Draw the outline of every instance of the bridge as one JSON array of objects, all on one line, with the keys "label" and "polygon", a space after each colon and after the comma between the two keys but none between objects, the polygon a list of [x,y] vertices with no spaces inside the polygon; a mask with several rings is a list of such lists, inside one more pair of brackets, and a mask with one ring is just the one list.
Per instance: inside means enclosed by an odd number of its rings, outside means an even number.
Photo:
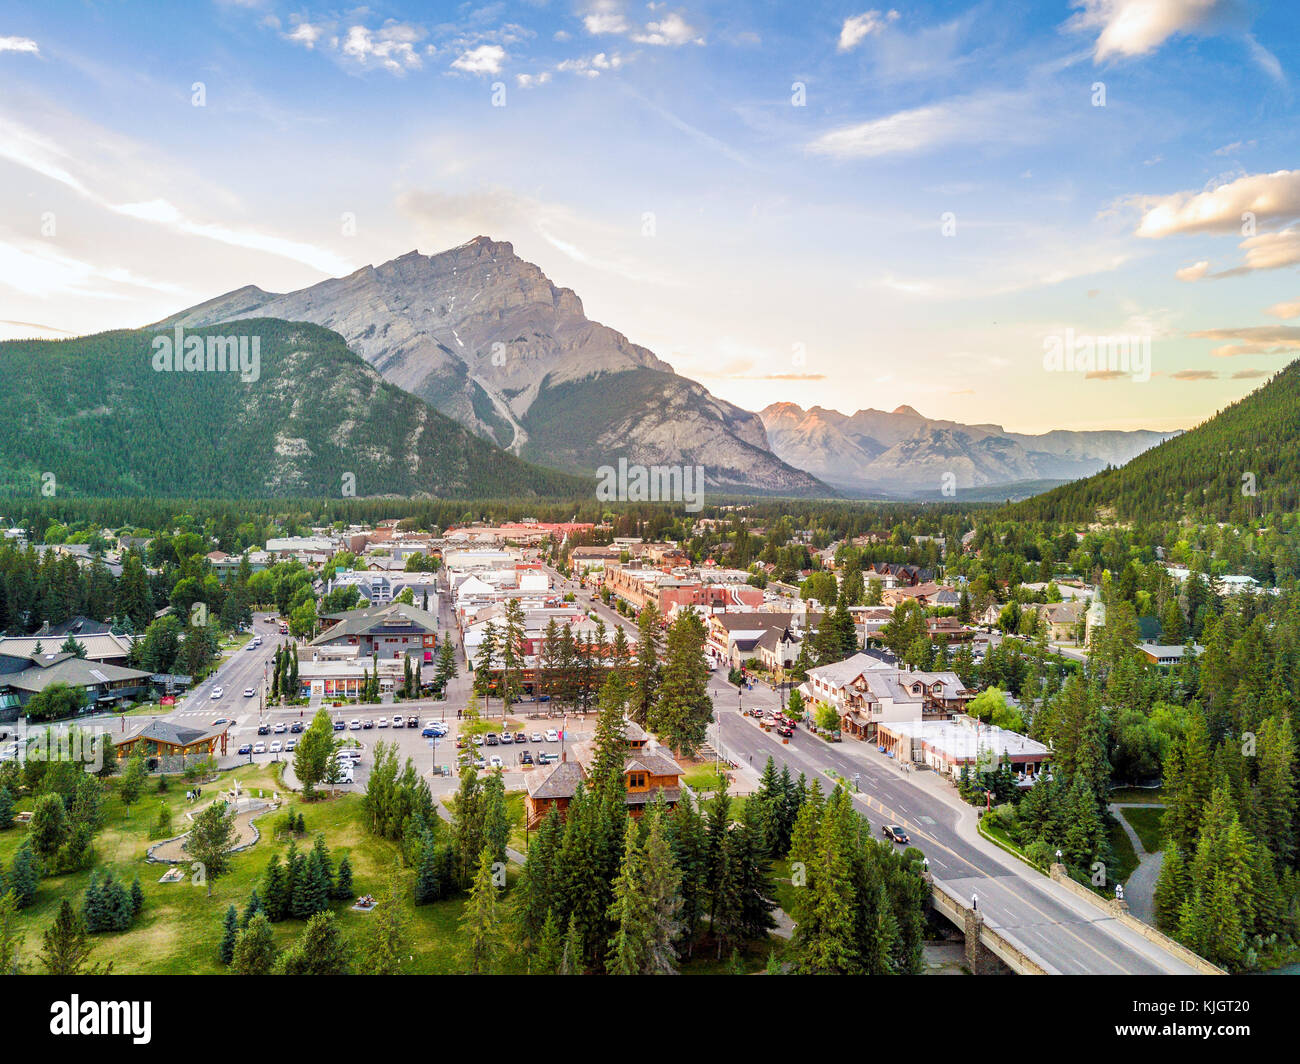
[{"label": "bridge", "polygon": [[779,768],[787,765],[793,775],[821,781],[824,789],[834,785],[828,774],[859,785],[854,804],[878,833],[882,824],[901,824],[929,862],[933,907],[964,932],[971,971],[995,971],[1002,964],[1017,972],[1051,974],[1222,974],[1221,970],[1131,915],[1123,903],[1106,900],[1070,879],[1058,865],[1049,877],[978,836],[976,809],[953,800],[948,786],[931,773],[915,772],[904,777],[896,765],[866,755],[868,748],[828,744],[800,729],[784,744],[732,711],[718,713],[718,726],[728,757],[761,766],[770,754]]}]

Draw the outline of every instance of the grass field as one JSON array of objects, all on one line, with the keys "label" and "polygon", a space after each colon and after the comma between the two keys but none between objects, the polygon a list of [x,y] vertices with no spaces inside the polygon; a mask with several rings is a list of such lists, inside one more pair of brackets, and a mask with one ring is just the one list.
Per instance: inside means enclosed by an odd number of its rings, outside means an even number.
[{"label": "grass field", "polygon": [[1140,862],[1130,839],[1122,826],[1115,821],[1108,824],[1108,838],[1115,858],[1116,866],[1107,870],[1108,893],[1113,890],[1113,883],[1125,883]]},{"label": "grass field", "polygon": [[1165,810],[1161,807],[1151,807],[1149,808],[1123,808],[1118,811],[1133,828],[1140,840],[1144,849],[1149,853],[1154,853],[1162,849],[1164,844],[1162,821]]},{"label": "grass field", "polygon": [[[270,838],[274,824],[290,803],[258,820],[262,840],[232,859],[232,870],[213,884],[213,898],[187,880],[173,885],[157,882],[168,866],[146,862],[149,834],[162,801],[171,808],[176,832],[184,830],[185,784],[178,778],[162,796],[149,787],[128,816],[116,796],[105,804],[105,826],[96,840],[96,868],[111,868],[116,879],[129,885],[138,872],[145,897],[145,909],[128,932],[95,934],[92,963],[112,961],[118,973],[167,974],[216,973],[223,971],[217,955],[226,907],[233,903],[241,912],[273,853],[285,854],[289,840]],[[330,800],[295,806],[304,812],[308,837],[298,840],[299,850],[309,848],[317,832],[324,833],[335,865],[345,852],[352,866],[356,894],[378,893],[397,865],[397,845],[368,835],[362,822],[360,795],[346,795]],[[456,930],[463,904],[460,898],[417,908],[412,904],[412,973],[449,973],[459,970]],[[65,896],[79,908],[90,870],[42,879],[34,905],[18,914],[19,926],[24,935],[23,956],[30,965],[40,951],[41,937]],[[277,789],[276,781],[264,766],[252,766],[225,773],[219,785],[204,786],[205,796],[239,778],[242,790]],[[352,912],[346,902],[332,903],[345,935],[363,932],[368,914]],[[0,862],[7,866],[26,833],[24,825],[0,833]],[[300,934],[306,922],[290,920],[273,925],[278,945],[286,946]],[[17,809],[30,809],[31,799],[19,799]],[[397,874],[413,883],[413,872],[398,870]],[[508,967],[522,963],[511,958]]]}]

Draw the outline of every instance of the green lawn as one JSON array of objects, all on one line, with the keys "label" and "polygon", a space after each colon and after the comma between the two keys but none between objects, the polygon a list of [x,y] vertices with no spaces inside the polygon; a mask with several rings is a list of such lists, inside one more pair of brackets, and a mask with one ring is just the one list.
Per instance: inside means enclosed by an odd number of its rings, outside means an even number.
[{"label": "green lawn", "polygon": [[1146,803],[1163,804],[1165,800],[1162,789],[1122,788],[1110,791],[1108,801],[1112,803],[1118,802],[1123,803]]},{"label": "green lawn", "polygon": [[1148,808],[1123,808],[1118,811],[1132,827],[1138,836],[1144,849],[1149,853],[1155,853],[1162,849],[1164,844],[1162,821],[1165,810],[1159,806]]},{"label": "green lawn", "polygon": [[702,765],[685,774],[682,778],[691,789],[696,792],[716,792],[721,786],[721,779],[714,767],[707,765]]},{"label": "green lawn", "polygon": [[1107,886],[1104,892],[1108,894],[1113,893],[1113,884],[1126,882],[1140,862],[1128,834],[1120,823],[1111,821],[1108,825],[1108,836],[1117,867],[1107,869]]},{"label": "green lawn", "polygon": [[[226,907],[232,903],[242,911],[251,890],[259,881],[272,853],[284,854],[289,839],[271,839],[274,824],[293,799],[257,822],[264,835],[256,845],[233,858],[232,871],[213,885],[213,897],[187,881],[166,885],[158,882],[167,867],[144,860],[160,801],[171,807],[176,832],[184,830],[185,784],[176,778],[164,796],[149,788],[128,817],[115,795],[106,802],[105,826],[96,840],[97,868],[111,868],[116,878],[128,885],[138,872],[146,899],[144,911],[129,931],[94,935],[93,962],[112,961],[117,972],[148,974],[218,973],[224,970],[216,957]],[[348,853],[357,894],[378,893],[397,865],[397,845],[368,835],[362,822],[360,795],[342,795],[335,799],[295,806],[304,812],[308,836],[298,841],[299,849],[309,848],[316,833],[323,831],[335,862]],[[459,970],[455,936],[463,898],[412,908],[412,972],[447,973]],[[19,926],[24,934],[23,955],[29,963],[35,961],[43,932],[50,924],[62,898],[70,898],[79,908],[90,870],[43,879],[34,905],[19,914]],[[249,766],[224,774],[220,783],[205,786],[205,797],[239,777],[242,789],[280,789],[266,766]],[[363,931],[368,914],[352,912],[345,902],[332,903],[346,935]],[[7,866],[26,833],[24,825],[0,833],[0,861]],[[290,920],[274,925],[278,945],[286,946],[302,932],[305,922]],[[413,882],[413,872],[398,869],[397,874]],[[18,801],[18,809],[31,808],[31,798]]]}]

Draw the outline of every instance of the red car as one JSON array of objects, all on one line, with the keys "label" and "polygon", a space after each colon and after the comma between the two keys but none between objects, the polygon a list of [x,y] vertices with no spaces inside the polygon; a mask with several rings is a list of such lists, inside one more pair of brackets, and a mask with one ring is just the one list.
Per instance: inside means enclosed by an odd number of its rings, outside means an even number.
[{"label": "red car", "polygon": [[783,725],[776,728],[777,734],[785,738],[791,738],[794,733],[793,729],[788,725]]}]

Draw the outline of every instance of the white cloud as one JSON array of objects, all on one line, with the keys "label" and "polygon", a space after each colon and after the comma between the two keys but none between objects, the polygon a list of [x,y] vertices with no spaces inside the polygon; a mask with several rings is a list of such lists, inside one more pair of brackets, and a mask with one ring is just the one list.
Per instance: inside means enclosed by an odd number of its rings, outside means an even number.
[{"label": "white cloud", "polygon": [[286,40],[300,44],[310,50],[314,48],[317,42],[327,30],[325,24],[313,24],[304,20],[298,22],[292,31],[284,35]]},{"label": "white cloud", "polygon": [[631,35],[633,41],[647,45],[675,47],[690,43],[701,45],[705,43],[704,38],[679,14],[674,12],[667,15],[657,22],[648,22],[643,33]]},{"label": "white cloud", "polygon": [[556,70],[562,72],[571,73],[593,79],[599,77],[601,73],[619,69],[626,61],[620,53],[606,53],[602,52],[589,57],[582,57],[563,61],[557,65]]},{"label": "white cloud", "polygon": [[422,29],[412,24],[389,21],[376,31],[361,25],[350,26],[340,46],[341,54],[363,66],[377,65],[395,74],[422,67],[422,62],[415,47],[425,34]]},{"label": "white cloud", "polygon": [[1178,280],[1188,282],[1192,282],[1201,279],[1207,274],[1210,265],[1207,260],[1201,260],[1192,265],[1176,270],[1175,275]]},{"label": "white cloud", "polygon": [[1248,175],[1200,193],[1181,192],[1166,196],[1134,197],[1129,201],[1142,209],[1143,215],[1136,231],[1137,236],[1158,239],[1171,235],[1201,232],[1241,232],[1247,212],[1253,215],[1256,223],[1291,220],[1300,216],[1300,170],[1283,171],[1266,174]]},{"label": "white cloud", "polygon": [[1190,337],[1197,338],[1233,341],[1214,348],[1210,352],[1213,357],[1232,357],[1261,354],[1288,354],[1300,349],[1300,327],[1279,325],[1205,330],[1191,333]]},{"label": "white cloud", "polygon": [[1300,300],[1288,302],[1280,302],[1269,307],[1264,311],[1271,316],[1286,320],[1292,319],[1300,316]]},{"label": "white cloud", "polygon": [[845,19],[839,36],[838,51],[843,52],[850,51],[869,35],[882,32],[888,24],[899,18],[899,12],[891,9],[886,15],[877,10],[873,10]]},{"label": "white cloud", "polygon": [[0,53],[9,52],[29,53],[39,55],[39,47],[36,41],[28,38],[13,36],[2,36],[0,40]]},{"label": "white cloud", "polygon": [[550,82],[551,78],[551,73],[547,70],[535,75],[524,73],[516,75],[516,82],[519,87],[527,89]]},{"label": "white cloud", "polygon": [[450,66],[455,69],[474,74],[494,74],[499,73],[507,56],[505,49],[498,45],[482,45],[462,53]]},{"label": "white cloud", "polygon": [[[229,245],[262,251],[294,260],[331,275],[343,274],[351,270],[350,262],[325,249],[251,229],[241,229],[194,220],[168,200],[161,198],[138,202],[121,202],[96,190],[75,174],[74,170],[97,169],[103,163],[87,162],[75,158],[51,138],[34,132],[22,124],[0,116],[0,157],[41,175],[72,190],[93,204],[114,214],[161,227],[175,233],[202,237]],[[96,143],[88,137],[83,143]]]},{"label": "white cloud", "polygon": [[596,0],[590,6],[583,20],[586,31],[592,35],[625,34],[629,31],[630,26],[623,12],[622,5],[618,0]]},{"label": "white cloud", "polygon": [[1024,113],[1023,100],[1012,94],[998,93],[975,97],[965,97],[894,113],[884,117],[831,130],[814,139],[806,148],[810,153],[841,158],[870,158],[918,152],[941,144],[982,142],[992,135],[1006,139],[1029,136],[1030,121]]},{"label": "white cloud", "polygon": [[1068,23],[1069,28],[1084,31],[1101,29],[1094,48],[1094,57],[1098,62],[1114,56],[1128,57],[1149,54],[1175,34],[1194,32],[1206,27],[1215,17],[1236,6],[1234,0],[1075,0],[1074,6],[1082,9]]}]

